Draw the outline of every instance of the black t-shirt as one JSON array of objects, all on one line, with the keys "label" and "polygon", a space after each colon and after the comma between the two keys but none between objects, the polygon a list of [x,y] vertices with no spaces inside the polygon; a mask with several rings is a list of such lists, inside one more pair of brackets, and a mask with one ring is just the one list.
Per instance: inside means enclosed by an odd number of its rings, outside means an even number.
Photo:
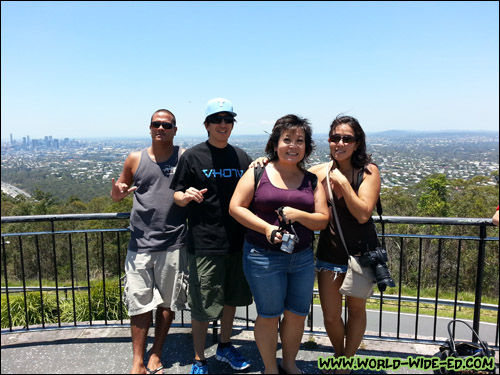
[{"label": "black t-shirt", "polygon": [[193,201],[188,204],[188,252],[202,254],[221,254],[242,250],[244,235],[244,227],[229,215],[229,204],[233,193],[239,180],[252,161],[248,154],[240,148],[229,145],[222,149],[214,147],[206,141],[187,150],[181,157],[178,163],[176,172],[170,186],[175,191],[186,191],[190,186],[199,190],[207,188],[203,202],[199,203]]}]

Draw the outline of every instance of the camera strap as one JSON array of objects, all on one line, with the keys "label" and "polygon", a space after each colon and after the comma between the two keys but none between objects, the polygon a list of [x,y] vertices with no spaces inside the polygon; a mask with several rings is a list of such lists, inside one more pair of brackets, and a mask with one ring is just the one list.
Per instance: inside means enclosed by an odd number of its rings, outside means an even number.
[{"label": "camera strap", "polygon": [[281,219],[279,223],[279,227],[277,230],[273,230],[271,234],[271,239],[274,240],[276,233],[280,232],[281,233],[285,231],[294,235],[294,242],[298,243],[299,242],[299,238],[292,224],[287,224],[286,216],[285,215],[283,211],[283,206],[279,208],[278,208],[277,212]]}]

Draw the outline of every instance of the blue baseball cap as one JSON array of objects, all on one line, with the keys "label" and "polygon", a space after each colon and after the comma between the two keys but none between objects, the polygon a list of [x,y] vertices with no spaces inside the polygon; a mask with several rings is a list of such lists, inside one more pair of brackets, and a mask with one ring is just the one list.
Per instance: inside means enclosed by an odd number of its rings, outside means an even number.
[{"label": "blue baseball cap", "polygon": [[233,106],[232,102],[224,98],[215,98],[208,101],[206,109],[206,117],[207,117],[213,114],[221,112],[227,112],[231,114],[234,118],[237,114],[233,111]]}]

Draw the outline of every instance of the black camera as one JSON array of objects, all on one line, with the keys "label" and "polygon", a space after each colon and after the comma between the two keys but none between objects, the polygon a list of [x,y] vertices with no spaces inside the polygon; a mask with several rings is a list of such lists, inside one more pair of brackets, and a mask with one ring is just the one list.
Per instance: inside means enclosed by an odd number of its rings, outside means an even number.
[{"label": "black camera", "polygon": [[363,254],[359,259],[360,263],[363,267],[367,267],[371,266],[374,271],[378,288],[381,292],[385,291],[387,286],[395,287],[395,284],[392,278],[391,278],[389,270],[386,263],[388,260],[387,252],[383,247],[378,247],[374,250],[368,251]]}]

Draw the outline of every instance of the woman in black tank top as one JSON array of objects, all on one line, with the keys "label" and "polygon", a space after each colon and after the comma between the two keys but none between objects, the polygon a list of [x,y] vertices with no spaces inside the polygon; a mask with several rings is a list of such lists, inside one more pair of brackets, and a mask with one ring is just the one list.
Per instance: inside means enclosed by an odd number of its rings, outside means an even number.
[{"label": "woman in black tank top", "polygon": [[[366,153],[365,135],[358,121],[351,116],[339,116],[331,123],[329,135],[331,163],[324,163],[310,168],[311,172],[315,173],[325,189],[327,198],[329,196],[326,183],[326,174],[329,173],[333,198],[349,254],[355,255],[375,248],[378,243],[377,236],[371,217],[379,196],[381,183],[378,167],[371,162],[371,156]],[[339,292],[347,269],[347,252],[339,236],[333,213],[331,211],[329,226],[321,232],[318,244],[316,269],[317,269],[319,291],[326,330],[334,348],[336,357],[343,356],[350,357],[354,356],[362,340],[366,327],[366,300],[353,297],[346,297],[348,316],[346,329],[342,317],[342,296]],[[332,202],[328,199],[330,210]],[[335,373],[342,373],[340,369]]]}]

